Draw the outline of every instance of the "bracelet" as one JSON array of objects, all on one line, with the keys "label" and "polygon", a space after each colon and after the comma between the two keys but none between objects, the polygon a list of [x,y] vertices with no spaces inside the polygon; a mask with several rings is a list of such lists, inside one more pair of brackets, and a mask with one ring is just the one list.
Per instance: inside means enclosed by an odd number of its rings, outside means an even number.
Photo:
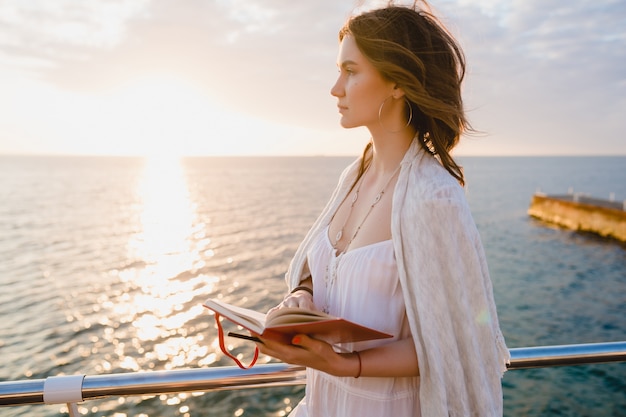
[{"label": "bracelet", "polygon": [[292,294],[298,291],[302,290],[308,292],[312,297],[313,295],[313,290],[310,288],[306,286],[297,286],[289,293]]},{"label": "bracelet", "polygon": [[353,352],[356,356],[358,360],[358,371],[356,376],[354,377],[355,379],[360,377],[361,376],[362,368],[362,363],[360,353],[357,351],[353,351]]}]

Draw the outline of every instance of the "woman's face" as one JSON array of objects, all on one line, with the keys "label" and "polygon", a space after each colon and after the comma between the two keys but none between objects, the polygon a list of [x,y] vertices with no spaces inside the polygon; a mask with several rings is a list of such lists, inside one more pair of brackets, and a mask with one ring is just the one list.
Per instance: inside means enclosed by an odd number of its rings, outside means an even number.
[{"label": "woman's face", "polygon": [[331,90],[331,94],[338,99],[337,105],[341,116],[340,124],[345,128],[365,126],[371,129],[377,129],[379,125],[379,109],[384,100],[390,97],[394,89],[394,83],[384,79],[378,71],[360,51],[353,37],[347,34],[340,43],[338,58],[339,77]]}]

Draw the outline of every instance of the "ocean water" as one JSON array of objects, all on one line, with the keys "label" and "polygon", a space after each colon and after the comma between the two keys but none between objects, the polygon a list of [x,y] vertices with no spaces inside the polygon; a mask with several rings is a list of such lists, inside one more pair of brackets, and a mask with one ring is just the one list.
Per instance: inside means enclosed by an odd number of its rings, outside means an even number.
[{"label": "ocean water", "polygon": [[[285,290],[283,274],[298,244],[328,198],[341,171],[353,158],[188,158],[181,161],[102,157],[34,157],[0,156],[0,380],[14,380],[76,373],[93,374],[233,365],[219,351],[212,317],[200,305],[206,298],[222,295],[225,300],[264,310],[280,302]],[[461,157],[468,183],[467,195],[487,253],[501,325],[509,347],[619,341],[626,340],[626,244],[554,227],[529,218],[525,212],[535,190],[561,195],[571,189],[602,198],[626,199],[626,157]],[[626,416],[626,363],[507,371],[503,380],[506,416]],[[81,414],[93,416],[285,416],[303,395],[303,386],[283,388],[104,399],[80,404]],[[1,416],[57,416],[65,407],[38,405],[0,409]],[[233,339],[232,349],[246,358],[252,353],[249,343]]]}]

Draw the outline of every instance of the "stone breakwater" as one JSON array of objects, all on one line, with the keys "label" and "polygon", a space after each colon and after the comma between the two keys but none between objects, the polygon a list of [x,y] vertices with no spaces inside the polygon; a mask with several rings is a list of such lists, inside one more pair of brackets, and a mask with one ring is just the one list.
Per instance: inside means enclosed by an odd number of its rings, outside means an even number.
[{"label": "stone breakwater", "polygon": [[609,237],[626,242],[626,202],[619,202],[597,199],[577,194],[559,195],[550,196],[540,193],[535,193],[532,198],[528,213],[532,217],[570,229],[594,233],[604,237]]}]

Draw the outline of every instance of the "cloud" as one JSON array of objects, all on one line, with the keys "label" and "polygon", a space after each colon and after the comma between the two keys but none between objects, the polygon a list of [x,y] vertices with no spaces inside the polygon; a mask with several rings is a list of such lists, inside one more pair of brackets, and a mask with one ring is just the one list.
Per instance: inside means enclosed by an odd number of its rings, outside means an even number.
[{"label": "cloud", "polygon": [[[112,0],[105,2],[77,2],[66,0],[42,0],[36,1],[0,0],[0,65],[63,90],[83,94],[99,94],[153,75],[177,76],[189,81],[223,108],[282,124],[325,130],[337,129],[337,114],[329,90],[336,76],[337,31],[351,12],[376,6],[379,1],[345,1],[285,2],[281,0],[188,0],[182,3],[163,0]],[[471,153],[584,153],[590,151],[589,137],[597,137],[597,148],[606,153],[626,153],[626,146],[618,139],[625,127],[622,115],[626,112],[626,4],[619,0],[575,0],[565,3],[555,0],[432,0],[433,7],[460,40],[468,58],[466,102],[473,125],[489,134],[482,139],[468,141],[465,150]]]},{"label": "cloud", "polygon": [[559,1],[470,2],[461,1],[461,8],[449,12],[455,13],[469,62],[470,73],[468,79],[471,114],[494,138],[482,142],[499,149],[505,143],[509,150],[530,153],[593,153],[599,151],[594,145],[626,154],[626,145],[615,135],[626,127],[618,115],[626,113],[626,27],[623,23],[626,16],[626,5],[617,1],[580,1],[564,3]]},{"label": "cloud", "polygon": [[27,2],[13,1],[0,2],[0,24],[3,30],[0,45],[2,49],[16,56],[31,56],[41,60],[56,61],[61,57],[79,59],[85,58],[84,52],[74,54],[72,52],[85,51],[91,48],[104,48],[113,47],[123,41],[125,34],[125,25],[128,20],[142,11],[147,1],[139,0],[115,0],[107,2],[73,2],[68,0],[40,1]]},{"label": "cloud", "polygon": [[98,5],[106,2],[41,2],[42,8],[23,6],[20,1],[4,8],[12,18],[1,22],[15,34],[14,39],[0,42],[0,47],[5,53],[13,56],[15,65],[31,65],[43,79],[62,88],[83,91],[108,89],[121,83],[130,82],[147,73],[162,73],[177,74],[193,80],[225,105],[276,120],[314,125],[320,104],[328,107],[330,83],[335,75],[336,33],[352,6],[331,0],[314,2],[250,1],[197,1],[175,2],[158,0],[137,2],[119,0],[108,7]]}]

